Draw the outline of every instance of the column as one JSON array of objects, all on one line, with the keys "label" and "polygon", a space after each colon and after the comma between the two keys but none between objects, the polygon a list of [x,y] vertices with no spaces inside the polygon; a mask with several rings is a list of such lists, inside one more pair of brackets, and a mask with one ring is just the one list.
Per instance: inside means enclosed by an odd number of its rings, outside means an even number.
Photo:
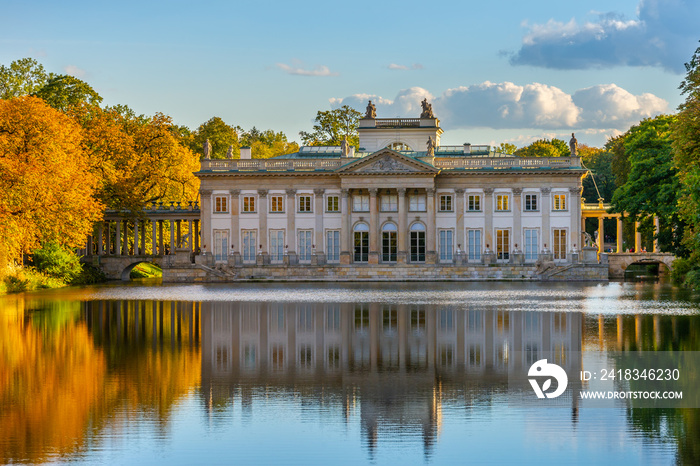
[{"label": "column", "polygon": [[512,249],[515,250],[522,249],[523,246],[522,241],[522,220],[521,216],[522,204],[522,188],[512,188],[513,198],[512,208],[513,216],[513,232]]},{"label": "column", "polygon": [[623,221],[621,216],[617,218],[617,236],[616,240],[617,244],[617,251],[615,252],[619,253],[623,252]]},{"label": "column", "polygon": [[598,239],[597,243],[598,251],[599,253],[604,252],[603,247],[604,249],[604,217],[599,215],[598,220]]},{"label": "column", "polygon": [[436,232],[435,207],[435,189],[433,188],[426,189],[427,195],[427,211],[426,246],[426,263],[431,264],[437,263]]},{"label": "column", "polygon": [[465,232],[464,219],[465,205],[464,188],[455,188],[455,206],[456,222],[455,241],[455,246],[459,245],[460,250],[464,251],[466,245]]},{"label": "column", "polygon": [[152,250],[151,255],[155,256],[158,254],[157,245],[157,222],[156,220],[152,220]]},{"label": "column", "polygon": [[[240,244],[241,237],[240,236],[239,212],[240,206],[240,189],[234,189],[229,191],[231,196],[230,208],[231,214],[231,236],[230,240],[232,252],[241,251]],[[200,228],[204,228],[202,224]],[[236,249],[236,245],[238,245],[238,249]]]},{"label": "column", "polygon": [[193,223],[193,222],[190,218],[188,221],[188,248],[189,252],[193,252],[194,250],[193,246],[194,242]]},{"label": "column", "polygon": [[[181,248],[182,246],[181,224],[182,221],[183,220],[180,219],[176,220],[176,235],[177,233],[176,242],[177,248]],[[212,244],[212,249],[213,247],[213,242]]]},{"label": "column", "polygon": [[635,248],[635,253],[639,253],[641,250],[641,246],[642,242],[641,233],[639,230],[640,224],[640,222],[636,221],[634,226]]},{"label": "column", "polygon": [[106,228],[105,245],[105,253],[108,255],[112,254],[111,253],[111,223],[109,220],[105,221]]},{"label": "column", "polygon": [[141,233],[140,242],[141,243],[140,250],[141,255],[146,255],[146,223],[148,223],[144,220],[141,224],[142,225],[141,229]]},{"label": "column", "polygon": [[653,252],[658,254],[659,250],[658,236],[660,229],[659,217],[655,216],[654,217],[654,231],[653,248]]},{"label": "column", "polygon": [[352,221],[349,208],[349,189],[341,189],[341,214],[342,220],[340,236],[340,247],[341,251],[340,256],[340,264],[350,264],[351,250],[350,244]]},{"label": "column", "polygon": [[159,220],[158,222],[159,234],[159,255],[165,255],[164,245],[163,224],[163,220]]},{"label": "column", "polygon": [[377,188],[370,188],[369,193],[370,197],[369,202],[370,211],[369,228],[369,256],[368,264],[377,264],[379,261],[379,234],[380,236],[379,227],[379,216],[377,200]]},{"label": "column", "polygon": [[[213,238],[211,224],[211,217],[212,213],[211,198],[212,190],[200,189],[201,207],[200,211],[201,229],[201,242],[203,250],[213,250]],[[174,253],[173,223],[171,220],[171,237],[170,254]]]},{"label": "column", "polygon": [[134,245],[133,252],[135,256],[139,256],[139,220],[134,220]]},{"label": "column", "polygon": [[324,243],[324,199],[325,189],[319,188],[314,190],[315,200],[315,204],[314,208],[315,212],[315,248],[317,254],[324,254],[325,248]]},{"label": "column", "polygon": [[114,243],[115,255],[120,256],[122,251],[121,250],[121,220],[118,220],[114,223],[116,223],[115,241]]},{"label": "column", "polygon": [[542,239],[543,249],[551,250],[551,243],[550,236],[551,238],[550,225],[550,212],[551,208],[550,204],[551,200],[550,196],[551,188],[547,187],[543,187],[540,189],[541,193],[541,203],[542,225]]},{"label": "column", "polygon": [[101,221],[98,225],[97,240],[97,252],[98,256],[104,255],[103,254],[103,227],[104,225]]},{"label": "column", "polygon": [[267,198],[268,190],[262,189],[258,189],[258,214],[259,224],[258,241],[259,245],[262,245],[262,251],[263,257],[266,257],[268,253],[268,236],[267,217],[268,209]]},{"label": "column", "polygon": [[[199,220],[195,219],[194,222],[193,240],[194,242],[194,251],[197,252],[199,251]],[[231,239],[231,244],[233,248],[233,239]]]},{"label": "column", "polygon": [[570,193],[569,205],[571,218],[570,223],[570,236],[572,249],[580,249],[582,242],[582,238],[581,221],[582,217],[581,212],[581,201],[582,187],[578,186],[569,189]]},{"label": "column", "polygon": [[124,220],[124,224],[123,245],[123,254],[125,255],[129,255],[128,240],[128,220]]},{"label": "column", "polygon": [[495,250],[495,246],[493,240],[493,198],[494,188],[484,188],[484,203],[483,207],[485,216],[484,241],[483,245],[485,249]]},{"label": "column", "polygon": [[398,240],[397,249],[397,263],[406,263],[408,258],[408,252],[409,248],[407,242],[408,235],[407,228],[406,190],[406,188],[397,188],[398,198],[398,227],[397,242]]},{"label": "column", "polygon": [[169,254],[174,255],[175,253],[175,221],[171,219],[170,222],[170,239]]},{"label": "column", "polygon": [[288,253],[296,253],[296,227],[295,223],[296,205],[296,195],[297,189],[286,189],[287,199],[287,229],[286,242],[289,247]]}]

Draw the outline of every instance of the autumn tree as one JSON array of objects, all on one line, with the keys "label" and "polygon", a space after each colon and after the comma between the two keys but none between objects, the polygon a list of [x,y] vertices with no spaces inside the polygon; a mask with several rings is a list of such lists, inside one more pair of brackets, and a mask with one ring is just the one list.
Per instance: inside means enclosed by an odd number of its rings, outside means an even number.
[{"label": "autumn tree", "polygon": [[314,121],[313,132],[308,132],[302,131],[299,133],[304,145],[324,145],[339,146],[346,136],[351,146],[359,147],[359,135],[358,131],[359,123],[359,119],[363,116],[360,112],[346,105],[329,111],[318,111]]},{"label": "autumn tree", "polygon": [[590,202],[597,202],[598,198],[602,197],[606,202],[610,202],[616,188],[615,179],[612,169],[612,154],[604,149],[582,144],[578,146],[578,154],[581,158],[584,167],[591,171],[583,180],[583,197]]},{"label": "autumn tree", "polygon": [[31,58],[25,58],[11,62],[9,67],[0,64],[0,99],[9,99],[34,93],[44,86],[52,75],[46,73],[43,66],[35,60]]},{"label": "autumn tree", "polygon": [[80,127],[68,117],[50,107],[41,99],[34,97],[21,97],[8,100],[0,100],[0,232],[0,256],[5,256],[3,262],[18,258],[22,252],[29,252],[44,242],[50,242],[69,247],[77,247],[83,244],[86,236],[91,233],[93,223],[100,218],[103,206],[92,197],[97,184],[97,178],[90,170],[88,158],[83,150]]},{"label": "autumn tree", "polygon": [[517,149],[514,153],[515,156],[524,157],[563,157],[570,156],[570,152],[569,145],[562,140],[555,138],[551,139],[540,139],[535,141],[527,146]]},{"label": "autumn tree", "polygon": [[499,152],[505,154],[514,154],[517,149],[517,145],[510,143],[503,142],[498,146],[496,148],[497,152]]}]

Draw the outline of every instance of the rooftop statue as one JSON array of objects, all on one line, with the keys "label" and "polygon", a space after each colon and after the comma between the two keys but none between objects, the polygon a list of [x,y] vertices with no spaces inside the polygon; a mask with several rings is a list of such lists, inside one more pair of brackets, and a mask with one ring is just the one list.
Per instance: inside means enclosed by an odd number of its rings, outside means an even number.
[{"label": "rooftop statue", "polygon": [[350,149],[349,144],[347,140],[347,135],[345,135],[343,139],[343,141],[341,141],[341,149],[342,157],[348,157]]},{"label": "rooftop statue", "polygon": [[575,137],[574,133],[572,133],[572,137],[570,140],[569,144],[571,155],[572,156],[577,156],[577,152],[578,146],[577,140]]},{"label": "rooftop statue", "polygon": [[369,118],[374,119],[376,118],[376,108],[374,104],[373,104],[371,100],[369,100],[369,102],[366,108],[366,111],[365,118]]},{"label": "rooftop statue", "polygon": [[210,142],[208,138],[203,145],[204,157],[206,159],[210,159],[211,157],[212,147]]},{"label": "rooftop statue", "polygon": [[423,98],[425,99],[421,102],[422,110],[422,112],[420,116],[420,118],[435,118],[433,113],[432,106],[429,102],[428,104],[427,98]]},{"label": "rooftop statue", "polygon": [[230,144],[227,153],[227,159],[232,159],[233,157],[233,146],[231,145]]},{"label": "rooftop statue", "polygon": [[434,156],[435,144],[435,143],[432,137],[429,136],[427,142],[427,155],[430,156]]}]

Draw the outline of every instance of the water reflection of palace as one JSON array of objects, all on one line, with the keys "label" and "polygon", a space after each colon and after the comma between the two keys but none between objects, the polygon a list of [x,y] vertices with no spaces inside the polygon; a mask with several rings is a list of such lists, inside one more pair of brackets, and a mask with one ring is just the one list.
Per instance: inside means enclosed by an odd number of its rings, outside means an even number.
[{"label": "water reflection of palace", "polygon": [[509,373],[525,374],[533,362],[545,358],[561,365],[570,373],[581,371],[582,313],[521,312],[497,309],[465,309],[436,305],[341,304],[239,303],[202,303],[201,325],[202,391],[209,409],[227,405],[235,391],[244,407],[250,406],[258,395],[286,397],[298,394],[337,408],[345,417],[359,409],[364,437],[371,451],[376,445],[381,432],[420,431],[426,452],[438,437],[441,419],[441,404],[447,400],[473,405],[486,395],[506,391]]}]

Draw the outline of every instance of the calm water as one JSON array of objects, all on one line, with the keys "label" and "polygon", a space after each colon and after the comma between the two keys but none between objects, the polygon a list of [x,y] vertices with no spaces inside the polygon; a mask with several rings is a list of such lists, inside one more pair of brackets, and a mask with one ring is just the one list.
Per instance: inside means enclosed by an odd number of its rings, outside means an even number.
[{"label": "calm water", "polygon": [[700,409],[637,409],[621,403],[615,408],[596,409],[574,399],[555,408],[534,407],[514,401],[508,389],[508,374],[529,367],[532,361],[548,357],[575,374],[616,351],[700,351],[700,304],[684,291],[657,284],[612,283],[608,285],[492,283],[463,284],[419,283],[414,284],[163,286],[139,284],[70,289],[0,297],[0,463],[211,464],[651,464],[700,464]]}]

